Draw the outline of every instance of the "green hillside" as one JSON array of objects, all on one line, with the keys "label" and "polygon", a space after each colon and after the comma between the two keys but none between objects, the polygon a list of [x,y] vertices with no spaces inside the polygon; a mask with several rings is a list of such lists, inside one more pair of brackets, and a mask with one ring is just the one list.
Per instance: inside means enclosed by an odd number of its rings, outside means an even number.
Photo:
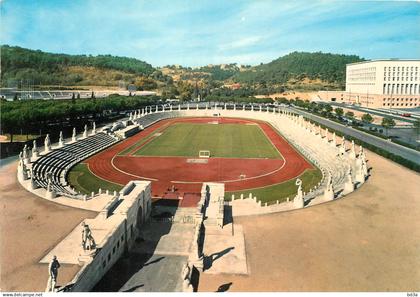
[{"label": "green hillside", "polygon": [[269,63],[250,68],[249,70],[237,73],[233,78],[234,81],[242,83],[253,84],[263,83],[266,84],[284,84],[291,80],[301,80],[306,79],[315,80],[319,80],[330,83],[336,83],[341,85],[345,83],[345,70],[346,64],[356,62],[363,61],[363,59],[354,55],[344,55],[316,52],[317,53],[298,52],[294,52],[277,59]]},{"label": "green hillside", "polygon": [[[33,80],[35,84],[63,84],[68,85],[77,84],[82,85],[96,82],[97,78],[104,74],[109,76],[109,80],[132,79],[139,76],[149,76],[156,71],[149,63],[132,58],[111,56],[112,55],[100,55],[96,56],[57,54],[43,52],[39,50],[32,50],[14,46],[1,45],[1,80],[3,86],[13,80]],[[93,72],[97,75],[88,81],[84,78],[88,73],[91,77]]]}]

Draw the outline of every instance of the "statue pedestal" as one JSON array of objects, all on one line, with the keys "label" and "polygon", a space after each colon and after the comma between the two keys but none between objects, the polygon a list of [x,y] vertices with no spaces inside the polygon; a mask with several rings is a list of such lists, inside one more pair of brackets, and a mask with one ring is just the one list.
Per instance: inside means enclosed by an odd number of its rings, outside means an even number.
[{"label": "statue pedestal", "polygon": [[293,200],[293,203],[294,207],[298,209],[299,208],[304,208],[304,201],[302,193],[301,195],[297,194]]},{"label": "statue pedestal", "polygon": [[334,192],[330,190],[326,190],[324,193],[324,200],[326,201],[330,201],[334,200]]},{"label": "statue pedestal", "polygon": [[350,181],[348,181],[344,184],[343,195],[346,195],[354,191],[354,184]]},{"label": "statue pedestal", "polygon": [[46,194],[46,198],[49,199],[54,199],[56,197],[56,193],[53,191],[47,191]]},{"label": "statue pedestal", "polygon": [[78,260],[80,264],[87,263],[85,262],[90,262],[94,257],[96,254],[97,249],[94,249],[90,250],[82,250],[80,254],[79,255]]}]

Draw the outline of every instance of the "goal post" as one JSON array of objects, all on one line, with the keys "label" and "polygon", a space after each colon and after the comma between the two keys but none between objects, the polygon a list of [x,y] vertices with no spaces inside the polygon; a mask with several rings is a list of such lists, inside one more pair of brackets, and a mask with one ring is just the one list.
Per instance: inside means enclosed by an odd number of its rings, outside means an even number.
[{"label": "goal post", "polygon": [[199,158],[210,158],[210,151],[208,150],[200,150],[199,153]]}]

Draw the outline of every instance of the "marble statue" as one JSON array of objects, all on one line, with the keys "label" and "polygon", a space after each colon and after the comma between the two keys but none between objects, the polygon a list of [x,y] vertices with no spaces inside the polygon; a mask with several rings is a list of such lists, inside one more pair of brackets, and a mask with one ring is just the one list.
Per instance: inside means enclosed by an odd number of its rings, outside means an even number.
[{"label": "marble statue", "polygon": [[295,183],[298,187],[296,196],[294,198],[293,203],[295,207],[296,208],[303,208],[304,206],[304,202],[302,186],[302,180],[298,178]]},{"label": "marble statue", "polygon": [[350,153],[349,151],[349,156],[351,159],[355,159],[356,158],[355,145],[354,140],[352,140],[351,144]]},{"label": "marble statue", "polygon": [[91,135],[95,135],[96,133],[96,124],[94,121],[93,124]]},{"label": "marble statue", "polygon": [[63,147],[64,146],[64,142],[63,135],[62,131],[60,131],[59,138],[59,147]]},{"label": "marble statue", "polygon": [[352,174],[352,170],[350,165],[347,172],[347,176],[346,181],[344,185],[343,194],[345,195],[350,193],[354,191],[354,184]]},{"label": "marble statue", "polygon": [[44,152],[47,153],[50,151],[51,147],[50,138],[49,139],[49,134],[47,134],[44,141]]},{"label": "marble statue", "polygon": [[32,152],[32,158],[37,158],[38,156],[38,151],[36,142],[34,139],[33,143]]},{"label": "marble statue", "polygon": [[25,144],[23,149],[22,152],[22,159],[25,160],[29,157],[28,154],[28,148],[26,144]]},{"label": "marble statue", "polygon": [[77,140],[76,132],[76,128],[74,126],[72,133],[72,142],[76,142]]},{"label": "marble statue", "polygon": [[60,264],[57,259],[58,258],[54,255],[52,258],[51,262],[49,264],[48,269],[49,277],[47,285],[46,292],[55,292],[55,289],[57,281],[58,273],[58,269],[60,268]]},{"label": "marble statue", "polygon": [[88,225],[83,222],[82,225],[82,244],[83,250],[91,250],[96,248],[96,244],[91,231]]},{"label": "marble statue", "polygon": [[88,131],[87,126],[87,125],[84,126],[83,138],[86,138],[88,134],[88,132],[86,131]]},{"label": "marble statue", "polygon": [[334,192],[333,185],[332,176],[331,172],[329,172],[325,191],[324,192],[324,198],[327,202],[328,201],[334,200]]},{"label": "marble statue", "polygon": [[343,135],[340,147],[340,153],[343,154],[346,152],[346,141],[344,136]]}]

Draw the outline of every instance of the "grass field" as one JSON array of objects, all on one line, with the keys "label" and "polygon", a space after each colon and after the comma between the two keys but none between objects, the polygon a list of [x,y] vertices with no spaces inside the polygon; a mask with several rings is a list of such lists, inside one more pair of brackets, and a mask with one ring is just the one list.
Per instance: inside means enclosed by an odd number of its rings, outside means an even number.
[{"label": "grass field", "polygon": [[[286,201],[288,196],[291,200],[297,194],[296,178],[282,183],[260,188],[234,192],[225,192],[225,199],[229,201],[231,200],[231,195],[234,194],[236,199],[238,199],[242,193],[246,199],[251,192],[253,196],[256,196],[258,201],[260,201],[264,204],[265,203],[271,204],[275,203],[278,199],[280,203]],[[310,169],[312,170],[307,170],[302,174],[298,177],[302,180],[303,191],[307,192],[320,181],[322,177],[322,172],[318,169]]]},{"label": "grass field", "polygon": [[92,174],[88,167],[85,163],[79,163],[71,169],[68,176],[70,184],[78,191],[84,194],[91,194],[91,192],[97,192],[100,187],[102,190],[117,191],[122,190],[123,186],[104,180]]},{"label": "grass field", "polygon": [[258,125],[226,124],[208,124],[186,123],[177,123],[164,130],[161,136],[157,136],[134,153],[135,155],[152,156],[174,156],[197,157],[200,150],[210,150],[212,157],[241,158],[281,158],[280,154],[263,132]]}]

